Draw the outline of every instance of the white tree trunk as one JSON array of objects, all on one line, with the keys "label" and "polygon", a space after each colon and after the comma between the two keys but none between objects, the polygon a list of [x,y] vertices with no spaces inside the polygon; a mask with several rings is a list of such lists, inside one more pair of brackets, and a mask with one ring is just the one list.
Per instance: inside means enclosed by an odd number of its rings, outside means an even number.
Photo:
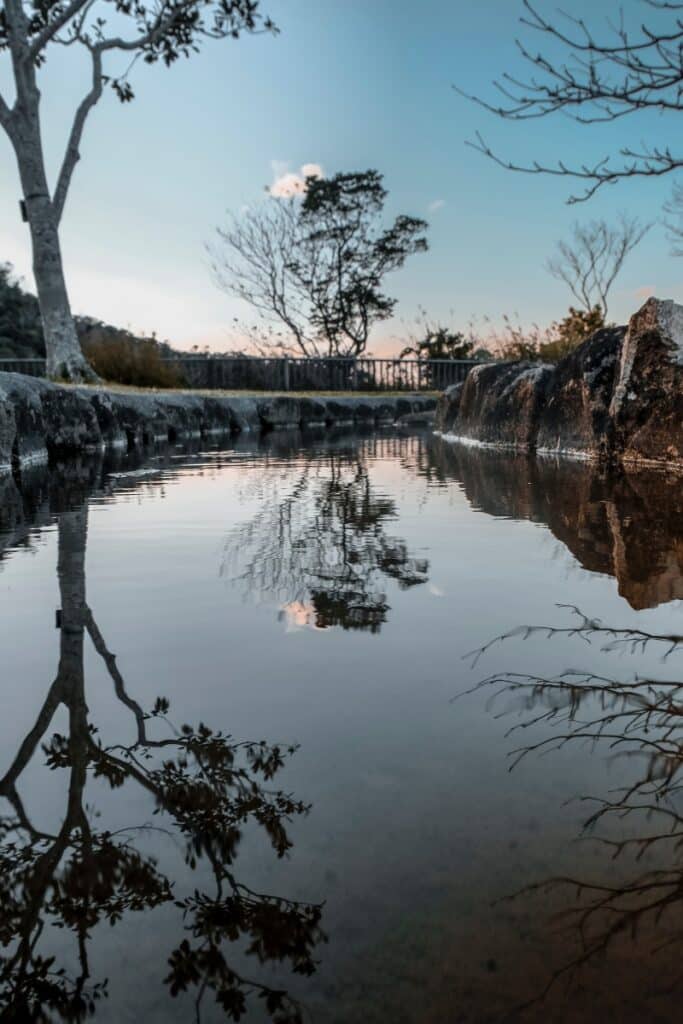
[{"label": "white tree trunk", "polygon": [[13,139],[31,235],[34,274],[45,339],[48,377],[76,381],[93,381],[96,376],[83,356],[70,307],[63,270],[56,212],[48,190],[41,143],[37,111],[22,111],[23,115],[14,126]]}]

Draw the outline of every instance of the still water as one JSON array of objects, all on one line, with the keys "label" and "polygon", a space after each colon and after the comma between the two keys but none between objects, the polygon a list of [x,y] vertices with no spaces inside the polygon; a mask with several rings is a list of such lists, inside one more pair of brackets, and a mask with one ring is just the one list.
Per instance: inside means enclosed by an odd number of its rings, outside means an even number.
[{"label": "still water", "polygon": [[588,465],[464,449],[430,435],[296,434],[66,463],[0,480],[0,644],[4,698],[0,727],[0,1019],[132,1022],[246,1021],[437,1024],[512,1021],[667,1021],[678,1019],[682,928],[678,722],[683,698],[675,683],[683,671],[676,644],[683,594],[682,482],[653,473],[609,478]]}]

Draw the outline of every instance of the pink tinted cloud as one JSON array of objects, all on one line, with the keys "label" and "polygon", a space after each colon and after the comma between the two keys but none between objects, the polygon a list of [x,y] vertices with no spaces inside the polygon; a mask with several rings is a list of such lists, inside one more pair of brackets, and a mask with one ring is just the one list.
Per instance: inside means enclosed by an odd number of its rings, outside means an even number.
[{"label": "pink tinted cloud", "polygon": [[299,173],[291,172],[286,169],[286,165],[273,161],[273,168],[275,179],[268,190],[273,197],[288,198],[303,194],[306,190],[306,179],[310,177],[321,178],[325,175],[322,168],[318,163],[307,163],[302,166]]}]

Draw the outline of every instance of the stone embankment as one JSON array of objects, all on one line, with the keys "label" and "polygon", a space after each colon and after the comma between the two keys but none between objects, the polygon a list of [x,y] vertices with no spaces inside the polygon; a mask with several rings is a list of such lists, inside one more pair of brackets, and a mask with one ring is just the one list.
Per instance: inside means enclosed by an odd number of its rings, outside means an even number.
[{"label": "stone embankment", "polygon": [[0,470],[45,460],[53,453],[84,452],[112,448],[132,449],[188,437],[290,428],[352,424],[370,426],[380,423],[413,423],[421,417],[432,417],[436,401],[432,396],[412,394],[397,397],[368,395],[328,398],[279,395],[249,396],[205,395],[197,393],[117,391],[104,388],[68,387],[17,374],[0,373]]},{"label": "stone embankment", "polygon": [[610,462],[683,467],[683,307],[671,301],[652,298],[632,317],[628,327],[602,328],[556,365],[524,362],[485,363],[472,369],[464,383],[448,389],[439,399],[435,427],[443,436],[472,444],[544,453],[560,453]]}]

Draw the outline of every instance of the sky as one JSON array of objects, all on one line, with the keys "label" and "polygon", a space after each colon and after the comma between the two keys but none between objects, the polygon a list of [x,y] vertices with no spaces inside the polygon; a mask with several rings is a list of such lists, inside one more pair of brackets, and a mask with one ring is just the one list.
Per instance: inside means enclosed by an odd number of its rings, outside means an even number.
[{"label": "sky", "polygon": [[[281,33],[209,42],[200,54],[171,68],[136,66],[132,79],[137,99],[124,106],[108,93],[90,116],[62,224],[63,255],[73,310],[138,332],[152,333],[182,348],[197,344],[217,351],[235,347],[234,320],[253,321],[249,308],[215,287],[205,246],[227,214],[265,200],[265,190],[284,174],[298,174],[302,165],[317,164],[325,174],[377,168],[388,190],[387,218],[404,212],[429,221],[429,252],[415,255],[387,281],[387,292],[398,299],[395,318],[375,328],[369,347],[374,355],[390,354],[399,348],[420,310],[456,329],[517,313],[524,323],[546,324],[564,314],[571,299],[566,287],[549,276],[544,264],[575,221],[628,213],[656,223],[626,264],[613,292],[610,316],[624,322],[650,294],[683,301],[683,260],[673,257],[662,221],[662,206],[671,193],[672,179],[625,182],[603,191],[588,204],[567,206],[571,181],[508,173],[465,144],[478,132],[502,154],[514,160],[588,160],[630,144],[673,137],[671,119],[641,115],[610,125],[584,127],[562,117],[523,123],[503,122],[461,96],[452,87],[493,99],[492,81],[504,71],[522,71],[514,38],[531,36],[519,23],[521,0],[421,0],[261,0],[262,12],[272,15]],[[46,157],[54,181],[74,109],[88,86],[88,67],[63,48],[54,52],[40,76]],[[0,259],[12,262],[28,288],[33,288],[28,233],[18,211],[19,185],[13,153],[5,137],[0,137]],[[573,0],[572,12],[599,27],[615,12],[614,0]],[[0,90],[11,99],[6,53],[0,54]],[[643,14],[643,0],[625,0],[626,17]],[[553,14],[557,0],[537,0],[540,12]]]}]

